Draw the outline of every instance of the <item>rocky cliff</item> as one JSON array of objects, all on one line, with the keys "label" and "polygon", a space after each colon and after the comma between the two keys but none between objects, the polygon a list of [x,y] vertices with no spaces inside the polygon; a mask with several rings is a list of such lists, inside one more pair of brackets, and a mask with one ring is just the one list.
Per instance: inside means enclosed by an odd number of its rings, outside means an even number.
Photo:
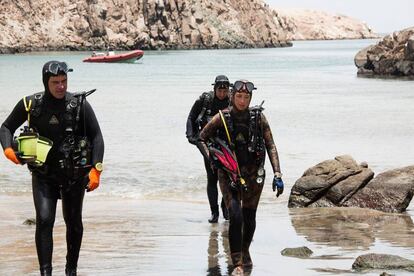
[{"label": "rocky cliff", "polygon": [[276,11],[278,16],[284,23],[287,27],[288,32],[287,36],[289,40],[322,40],[345,39],[357,39],[376,38],[378,37],[368,25],[360,20],[343,15],[337,14],[332,14],[321,11],[308,10],[286,9],[277,9]]},{"label": "rocky cliff", "polygon": [[358,75],[367,76],[395,76],[414,77],[414,26],[394,33],[385,37],[375,45],[368,46],[367,48],[363,49],[357,53],[354,60],[358,70]]},{"label": "rocky cliff", "polygon": [[8,53],[28,51],[57,50],[79,50],[102,49],[109,47],[117,49],[167,49],[218,48],[273,47],[288,46],[292,45],[287,41],[285,26],[276,13],[268,8],[262,0],[85,0],[40,0],[36,1],[18,0],[2,0],[0,7],[0,53]]}]

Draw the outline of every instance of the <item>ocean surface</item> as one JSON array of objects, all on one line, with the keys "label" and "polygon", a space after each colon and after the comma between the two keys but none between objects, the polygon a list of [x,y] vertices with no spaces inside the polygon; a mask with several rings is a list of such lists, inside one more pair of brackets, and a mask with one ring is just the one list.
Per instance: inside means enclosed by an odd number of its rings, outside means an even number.
[{"label": "ocean surface", "polygon": [[[97,89],[88,99],[95,111],[105,139],[105,170],[102,176],[100,188],[87,196],[122,197],[133,199],[152,199],[200,202],[206,204],[206,219],[208,215],[205,174],[202,158],[197,149],[188,143],[185,137],[185,123],[192,105],[202,92],[212,89],[211,84],[217,74],[226,74],[232,82],[238,79],[246,79],[253,82],[258,89],[254,92],[252,104],[259,104],[264,100],[265,113],[272,129],[278,150],[286,188],[283,196],[276,200],[271,190],[270,177],[264,190],[259,209],[265,218],[271,215],[273,208],[278,208],[276,218],[283,220],[288,224],[297,216],[288,211],[287,204],[290,188],[306,169],[322,161],[346,154],[353,156],[358,162],[366,161],[376,174],[386,170],[414,164],[414,88],[414,82],[404,80],[364,78],[357,77],[353,58],[359,50],[376,42],[376,40],[295,42],[292,48],[220,50],[164,51],[146,51],[144,57],[135,64],[103,64],[83,63],[82,59],[91,54],[87,52],[50,52],[0,56],[0,121],[4,121],[16,103],[24,96],[43,90],[41,78],[41,68],[46,61],[55,60],[65,61],[75,70],[69,74],[68,90],[74,92]],[[25,167],[16,166],[4,158],[0,158],[0,193],[14,194],[31,192],[30,176]],[[391,240],[379,240],[366,246],[409,257],[414,253],[413,247],[405,242],[395,243]],[[301,244],[305,235],[292,227],[283,231],[294,244]],[[329,254],[337,245],[327,241],[312,240],[308,238],[308,242],[327,245],[323,251]],[[407,230],[402,236],[413,231],[412,222]],[[266,170],[271,173],[271,168],[267,159]],[[412,204],[407,213],[412,214]]]},{"label": "ocean surface", "polygon": [[[147,196],[164,197],[194,195],[204,190],[204,170],[201,157],[195,147],[189,144],[185,137],[186,119],[192,105],[202,92],[209,90],[216,75],[225,74],[233,81],[240,79],[249,79],[258,87],[253,96],[252,104],[258,104],[264,100],[265,113],[270,123],[279,152],[284,178],[288,188],[309,167],[338,155],[349,154],[359,162],[364,161],[377,173],[389,169],[413,164],[414,112],[414,85],[412,81],[357,78],[353,58],[358,50],[375,42],[371,40],[335,41],[296,42],[293,48],[225,50],[163,51],[146,51],[144,57],[135,64],[94,64],[81,62],[89,53],[51,52],[0,56],[0,122],[4,120],[18,101],[24,96],[44,89],[41,79],[41,67],[47,60],[65,60],[75,71],[69,74],[69,91],[84,91],[94,88],[98,90],[88,98],[91,103],[100,122],[106,145],[103,184],[99,193],[136,197]],[[4,158],[0,158],[0,191],[30,191],[29,177],[24,168],[12,165]]]}]

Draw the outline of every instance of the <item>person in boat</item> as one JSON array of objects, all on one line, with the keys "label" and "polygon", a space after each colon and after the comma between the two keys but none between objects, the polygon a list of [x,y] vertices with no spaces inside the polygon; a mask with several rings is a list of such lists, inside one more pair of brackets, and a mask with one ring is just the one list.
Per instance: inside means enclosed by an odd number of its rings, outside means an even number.
[{"label": "person in boat", "polygon": [[[66,225],[66,230],[67,251],[65,273],[72,276],[77,274],[77,266],[83,233],[82,214],[82,206],[85,190],[92,191],[99,187],[104,151],[104,143],[99,124],[92,108],[85,98],[85,93],[73,93],[67,92],[67,73],[72,71],[65,62],[49,61],[42,67],[42,76],[45,91],[25,97],[19,101],[0,128],[0,140],[6,157],[15,164],[27,164],[32,176],[32,189],[36,215],[36,227],[35,240],[41,275],[52,275],[53,228],[55,219],[57,200],[61,198],[64,221]],[[19,143],[19,152],[14,147],[13,133],[26,121],[28,122],[20,136],[16,138]],[[49,151],[45,153],[40,152],[40,145],[45,141],[49,141]],[[34,156],[27,156],[29,151],[35,152]],[[39,160],[41,154],[47,155],[43,160]],[[29,141],[35,141],[30,146]]]},{"label": "person in boat", "polygon": [[[221,148],[228,156],[226,163],[231,164],[232,162],[236,165],[233,171],[225,166],[218,169],[219,184],[230,216],[229,231],[229,238],[231,257],[234,266],[233,275],[241,275],[244,269],[252,267],[253,263],[249,252],[249,248],[253,238],[256,226],[256,213],[264,183],[265,175],[264,164],[266,150],[269,157],[274,174],[272,187],[273,191],[277,191],[277,196],[283,193],[284,186],[279,161],[278,153],[269,124],[262,111],[262,106],[250,107],[252,92],[256,89],[253,83],[246,80],[239,80],[234,83],[231,96],[231,106],[213,117],[211,121],[204,127],[200,134],[200,139],[204,143],[212,139],[225,142]],[[213,157],[213,150],[208,156]],[[238,177],[230,177],[235,175]]]},{"label": "person in boat", "polygon": [[114,56],[115,54],[114,50],[110,47],[108,47],[107,52],[107,56]]},{"label": "person in boat", "polygon": [[[199,147],[198,140],[200,130],[205,126],[218,111],[227,108],[229,105],[229,92],[230,82],[226,75],[217,75],[213,84],[213,91],[202,93],[193,105],[187,119],[186,130],[186,136],[189,142],[190,143]],[[204,158],[204,164],[207,175],[207,195],[211,212],[211,217],[207,220],[211,223],[217,223],[219,216],[218,195],[217,180],[218,182],[217,169],[212,167],[206,155]],[[223,198],[221,204],[222,211],[224,219],[228,220],[228,213]]]}]

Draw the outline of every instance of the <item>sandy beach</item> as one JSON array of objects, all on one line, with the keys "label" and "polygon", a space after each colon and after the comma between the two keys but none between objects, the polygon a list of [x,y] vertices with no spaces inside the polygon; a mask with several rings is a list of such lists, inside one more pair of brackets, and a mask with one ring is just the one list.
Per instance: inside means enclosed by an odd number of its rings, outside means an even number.
[{"label": "sandy beach", "polygon": [[[84,203],[84,236],[79,263],[78,276],[93,275],[228,275],[231,268],[229,261],[227,231],[228,223],[221,218],[218,224],[211,225],[206,222],[206,202],[175,201],[155,199],[139,199],[91,196],[87,196]],[[286,202],[278,203],[267,197],[258,212],[256,233],[251,248],[254,265],[251,275],[274,275],[279,272],[294,275],[341,275],[345,272],[331,272],[335,269],[349,271],[355,258],[359,255],[370,252],[393,253],[408,257],[412,254],[414,245],[410,236],[414,230],[413,223],[409,215],[388,215],[374,211],[365,211],[350,209],[300,209],[290,210],[283,206]],[[8,194],[0,194],[0,275],[38,275],[38,267],[34,241],[35,226],[23,225],[24,220],[35,217],[31,194],[22,195]],[[65,228],[59,204],[59,209],[54,228],[54,253],[53,258],[54,274],[59,275],[63,274],[66,255]],[[280,251],[287,247],[297,247],[305,245],[314,250],[314,257],[310,259],[300,259],[281,256]],[[379,275],[375,272],[365,275]],[[397,275],[406,275],[403,271]]]}]

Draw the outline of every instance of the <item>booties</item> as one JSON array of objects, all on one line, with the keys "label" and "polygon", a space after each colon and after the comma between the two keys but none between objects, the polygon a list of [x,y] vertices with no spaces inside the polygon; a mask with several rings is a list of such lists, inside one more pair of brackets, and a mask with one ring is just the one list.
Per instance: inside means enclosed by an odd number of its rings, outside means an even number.
[{"label": "booties", "polygon": [[246,268],[252,268],[253,264],[250,254],[248,249],[244,249],[243,252],[242,256],[243,262],[243,266]]},{"label": "booties", "polygon": [[50,266],[43,266],[45,267],[41,267],[40,270],[40,275],[43,276],[52,276],[52,267]]},{"label": "booties", "polygon": [[217,205],[213,207],[211,207],[211,216],[209,220],[208,218],[208,222],[211,223],[217,223],[218,221],[219,216],[219,212],[218,205]]},{"label": "booties", "polygon": [[68,276],[77,276],[77,272],[76,268],[65,268],[65,275]]}]

